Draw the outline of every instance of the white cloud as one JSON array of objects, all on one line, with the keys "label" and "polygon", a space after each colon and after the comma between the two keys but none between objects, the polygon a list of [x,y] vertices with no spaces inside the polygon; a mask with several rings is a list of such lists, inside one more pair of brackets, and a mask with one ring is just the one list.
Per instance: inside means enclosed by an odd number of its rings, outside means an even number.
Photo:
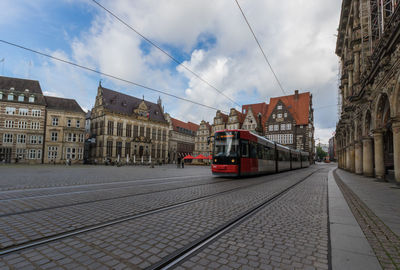
[{"label": "white cloud", "polygon": [[[268,101],[270,97],[282,94],[249,31],[234,1],[228,0],[189,0],[185,1],[177,0],[164,1],[154,0],[117,0],[112,2],[104,1],[102,3],[125,21],[178,58],[188,54],[189,58],[183,63],[227,95],[241,103]],[[240,0],[241,5],[287,93],[292,93],[294,89],[313,92],[315,107],[334,104],[336,100],[336,88],[337,58],[334,53],[336,41],[334,36],[339,20],[341,0],[293,0],[289,1],[261,0],[246,1]],[[71,40],[71,56],[64,53],[63,57],[117,76],[153,87],[170,91],[176,95],[225,110],[235,105],[196,78],[181,66],[175,67],[167,57],[153,47],[143,52],[143,41],[138,35],[91,3],[87,8],[96,12],[90,28],[71,38],[70,34],[66,34]],[[85,107],[89,108],[94,101],[98,77],[75,69],[51,62],[36,65],[43,70],[51,92],[72,94]],[[198,122],[203,119],[211,121],[216,112],[167,97],[163,97],[167,112],[184,120]],[[326,131],[334,128],[336,120],[336,107],[314,112],[318,136],[323,137],[327,135]],[[196,47],[198,40],[205,35],[214,37],[216,42],[207,48]],[[114,81],[105,87],[127,88],[127,83]],[[137,91],[138,93],[157,98],[155,94]],[[83,6],[81,0],[65,0],[72,3],[76,2]],[[178,51],[183,55],[175,55]],[[236,100],[244,97],[246,100]]]}]

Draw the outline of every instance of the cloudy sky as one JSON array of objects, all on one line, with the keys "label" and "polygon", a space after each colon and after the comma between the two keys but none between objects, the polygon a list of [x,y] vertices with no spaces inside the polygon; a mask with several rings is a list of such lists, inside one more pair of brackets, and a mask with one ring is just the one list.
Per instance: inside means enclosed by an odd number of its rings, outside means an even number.
[{"label": "cloudy sky", "polygon": [[[125,79],[227,111],[232,107],[240,108],[150,45],[137,34],[104,11],[91,0],[1,0],[0,5],[0,39],[21,45]],[[252,103],[269,102],[269,97],[282,96],[282,92],[265,62],[234,0],[105,0],[99,2],[144,35],[240,105]],[[238,0],[287,94],[298,88],[301,92],[310,91],[313,95],[314,112],[316,131],[315,137],[326,143],[334,130],[337,119],[337,77],[338,59],[334,53],[341,0]],[[0,42],[0,59],[5,59],[0,65],[0,75],[39,80],[45,94],[76,99],[84,109],[90,109],[93,105],[99,81],[105,87],[155,102],[160,94],[67,65],[5,44]],[[169,97],[161,94],[166,113],[185,121],[212,121],[215,111]]]}]

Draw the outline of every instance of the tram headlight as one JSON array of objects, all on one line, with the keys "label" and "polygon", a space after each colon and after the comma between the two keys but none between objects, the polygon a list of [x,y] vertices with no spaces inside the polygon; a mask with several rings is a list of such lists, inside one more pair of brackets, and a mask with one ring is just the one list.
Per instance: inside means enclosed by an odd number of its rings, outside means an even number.
[{"label": "tram headlight", "polygon": [[231,162],[234,163],[235,163],[235,159],[232,159]]},{"label": "tram headlight", "polygon": [[217,159],[214,159],[214,162],[217,162]]}]

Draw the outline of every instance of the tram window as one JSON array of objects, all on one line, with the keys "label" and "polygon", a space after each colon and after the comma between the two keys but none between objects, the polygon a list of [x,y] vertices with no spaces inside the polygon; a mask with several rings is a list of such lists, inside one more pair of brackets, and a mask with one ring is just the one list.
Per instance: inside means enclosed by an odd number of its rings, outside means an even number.
[{"label": "tram window", "polygon": [[241,144],[241,156],[244,157],[249,157],[249,152],[248,150],[249,146],[248,141],[243,140]]},{"label": "tram window", "polygon": [[251,142],[249,144],[250,151],[249,152],[250,158],[257,158],[257,149],[256,144],[255,144]]},{"label": "tram window", "polygon": [[258,144],[257,145],[257,153],[258,159],[262,159],[264,158],[263,147],[262,145]]}]

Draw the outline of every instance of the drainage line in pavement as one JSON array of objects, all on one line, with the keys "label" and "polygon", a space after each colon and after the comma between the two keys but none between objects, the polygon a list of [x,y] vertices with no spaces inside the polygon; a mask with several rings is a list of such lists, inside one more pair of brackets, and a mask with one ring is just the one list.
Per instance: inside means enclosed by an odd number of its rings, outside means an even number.
[{"label": "drainage line in pavement", "polygon": [[265,201],[250,209],[245,212],[238,217],[235,218],[220,226],[196,240],[166,257],[159,262],[145,269],[148,270],[160,270],[169,269],[175,266],[186,258],[192,255],[196,252],[202,249],[209,244],[218,238],[222,235],[227,233],[248,219],[253,216],[265,207],[278,199],[284,195],[292,189],[298,185],[303,182],[313,174],[322,169],[314,171],[294,184],[279,192],[275,195]]},{"label": "drainage line in pavement", "polygon": [[[58,240],[99,229],[120,223],[132,220],[146,216],[173,209],[186,205],[201,201],[218,196],[224,194],[230,193],[238,190],[260,185],[267,183],[263,182],[245,186],[247,187],[240,187],[214,194],[205,196],[195,199],[190,200],[185,202],[175,204],[165,207],[158,208],[142,213],[120,218],[105,222],[94,225],[88,226],[78,229],[72,230],[68,232],[61,233],[31,241],[20,244],[14,245],[0,250],[0,256],[23,250],[29,248],[44,244]],[[299,181],[303,181],[312,174],[316,172],[315,170],[305,178]],[[294,186],[293,184],[289,189]]]}]

